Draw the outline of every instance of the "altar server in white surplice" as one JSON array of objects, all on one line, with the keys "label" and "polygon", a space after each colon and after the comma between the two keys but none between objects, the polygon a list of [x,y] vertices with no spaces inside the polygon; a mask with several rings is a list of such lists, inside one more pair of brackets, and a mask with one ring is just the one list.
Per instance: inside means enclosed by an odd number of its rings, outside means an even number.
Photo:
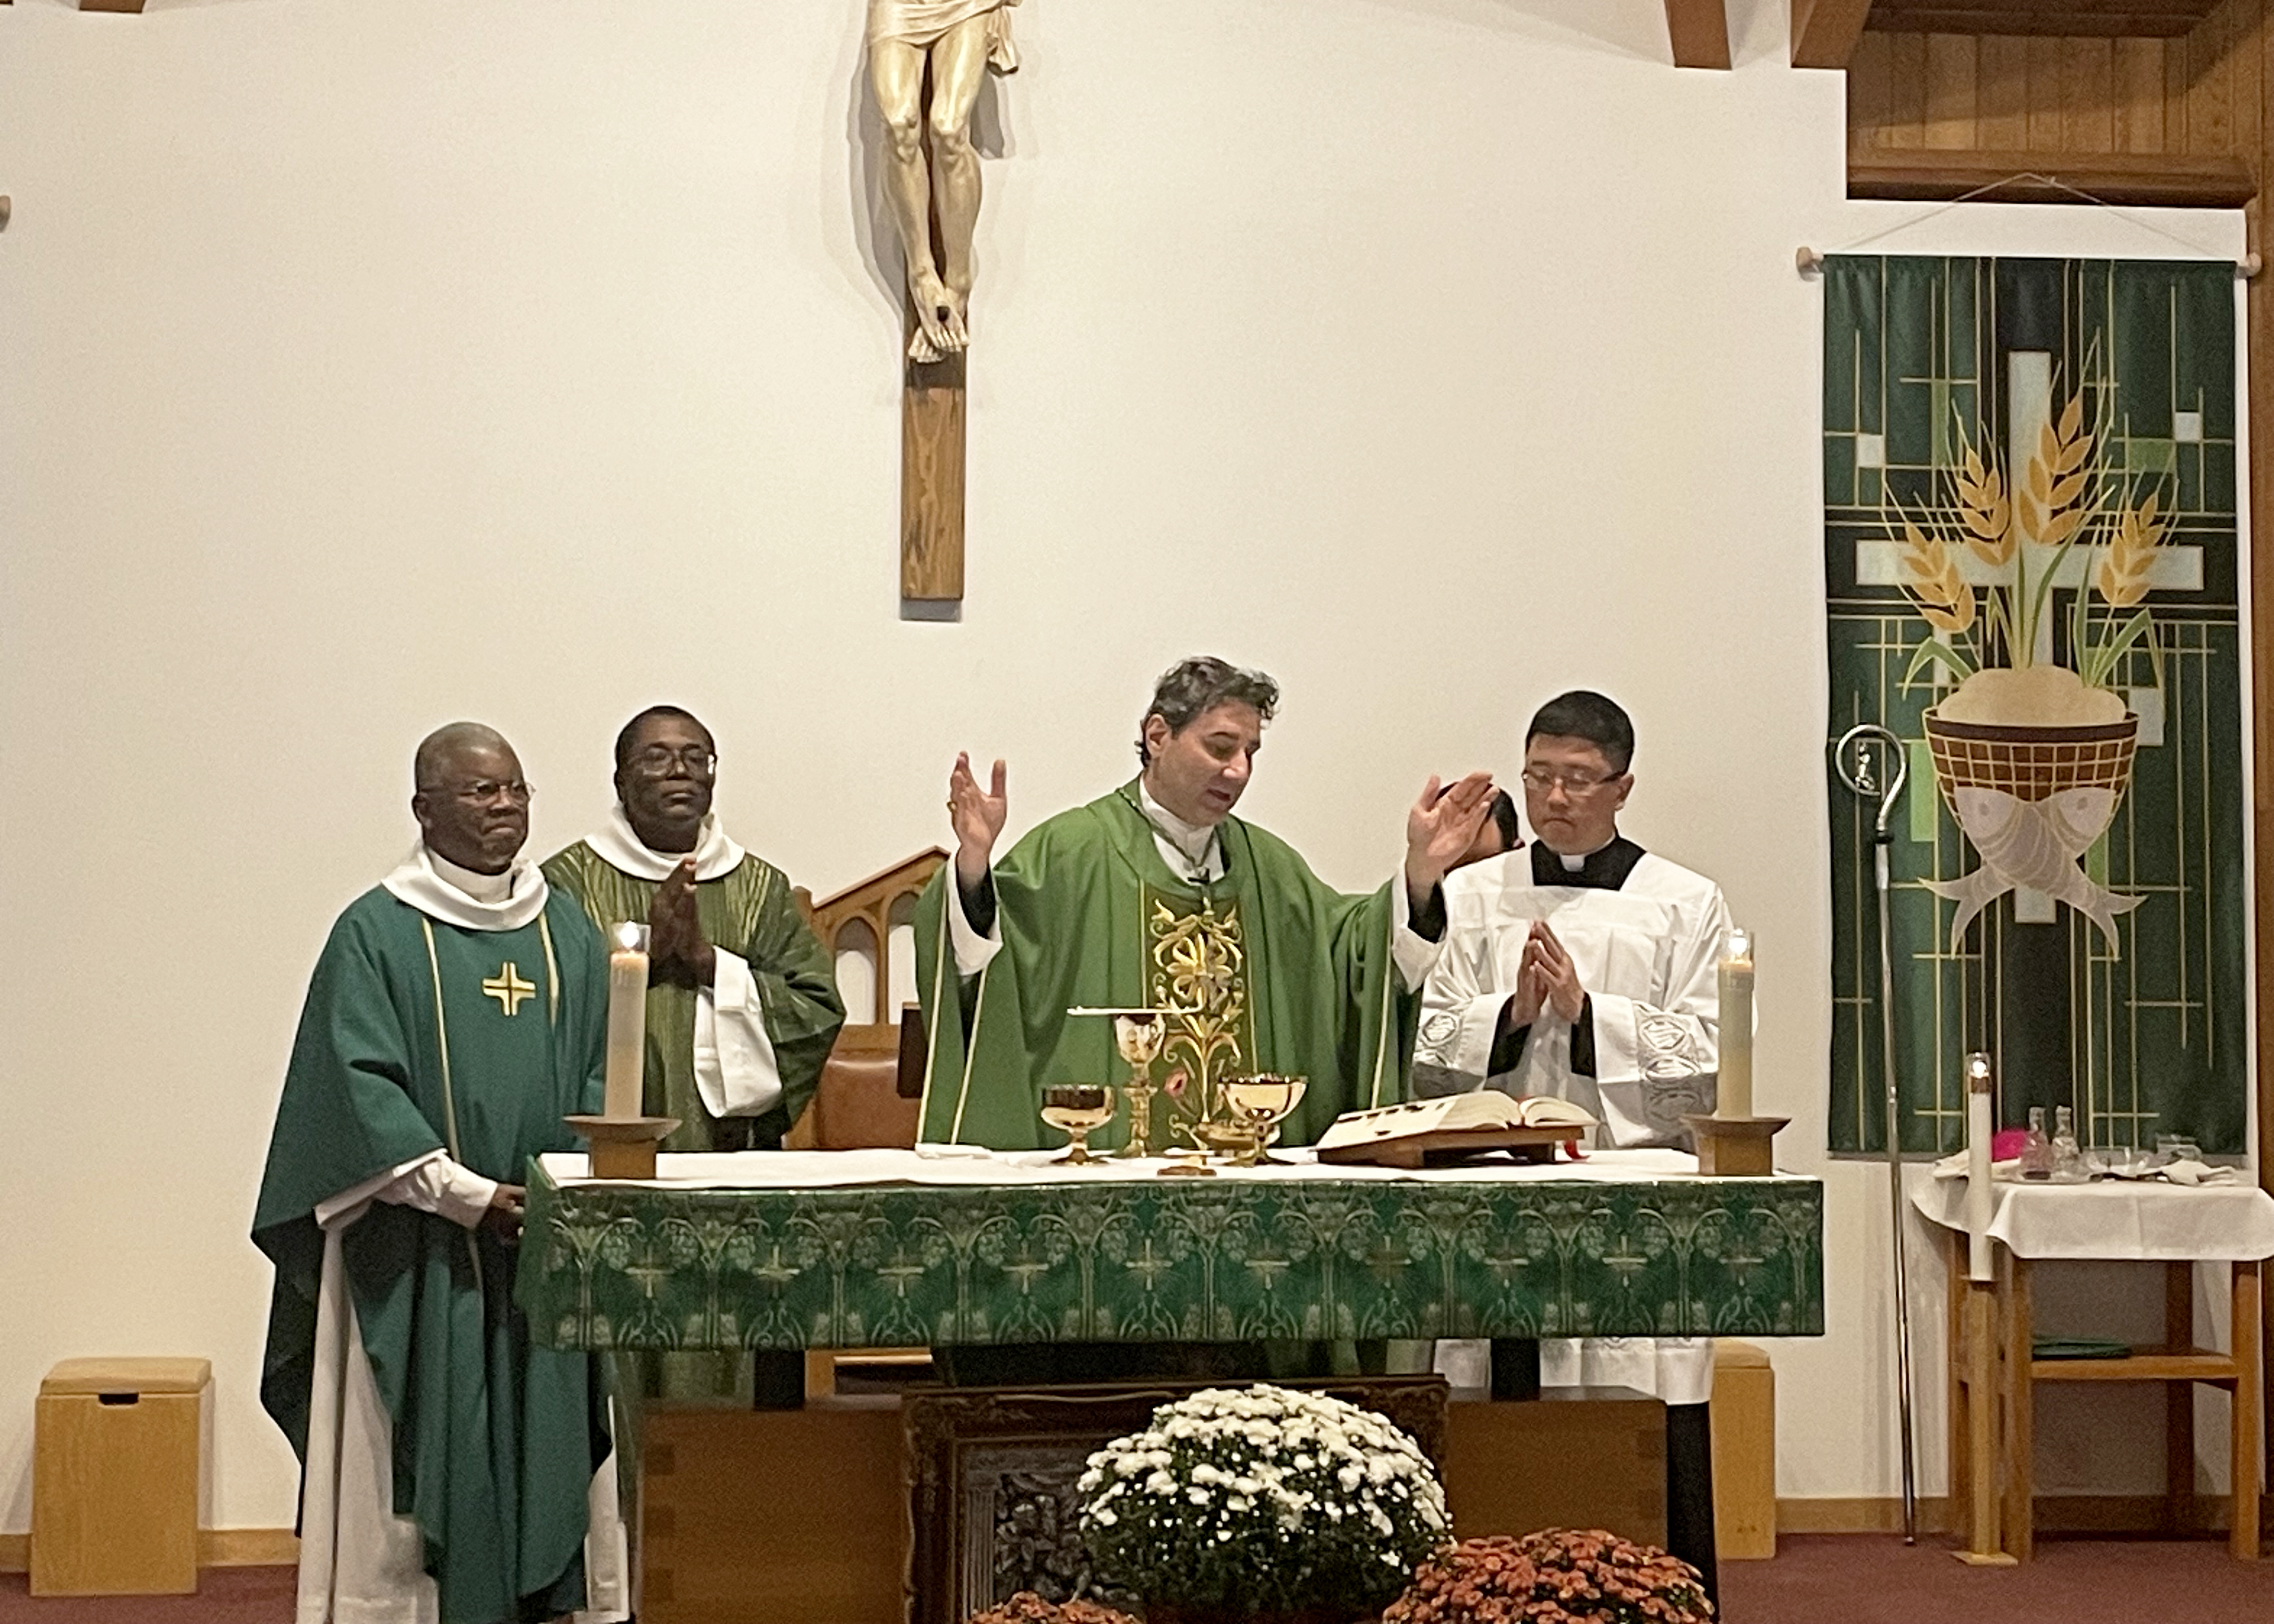
[{"label": "altar server in white surplice", "polygon": [[[1717,964],[1731,919],[1716,884],[1620,837],[1615,823],[1632,787],[1633,728],[1625,712],[1608,697],[1581,689],[1543,706],[1527,729],[1522,783],[1533,844],[1462,868],[1446,877],[1447,944],[1426,989],[1413,1069],[1416,1094],[1444,1094],[1488,1086],[1514,1095],[1552,1094],[1583,1104],[1600,1119],[1599,1147],[1687,1146],[1682,1115],[1712,1109],[1717,1060]],[[1710,1339],[1600,1338],[1542,1343],[1542,1380],[1550,1385],[1617,1385],[1655,1395],[1668,1405],[1668,1547],[1714,1579],[1708,1424],[1712,1357]],[[1446,1344],[1441,1362],[1462,1357]]]}]

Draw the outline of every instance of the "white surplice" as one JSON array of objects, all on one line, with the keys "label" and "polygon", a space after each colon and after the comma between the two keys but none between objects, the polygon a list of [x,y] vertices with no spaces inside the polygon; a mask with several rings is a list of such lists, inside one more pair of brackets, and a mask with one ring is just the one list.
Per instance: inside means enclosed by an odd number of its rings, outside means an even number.
[{"label": "white surplice", "polygon": [[[1581,1103],[1600,1118],[1597,1144],[1621,1147],[1683,1143],[1683,1114],[1713,1109],[1718,1020],[1717,965],[1731,921],[1714,883],[1659,856],[1644,852],[1617,886],[1536,883],[1533,848],[1521,848],[1458,869],[1446,879],[1446,944],[1426,988],[1415,1056],[1416,1092],[1445,1094],[1488,1086],[1511,1094],[1550,1094]],[[1621,1385],[1654,1395],[1669,1403],[1703,1403],[1711,1393],[1711,1341],[1621,1337],[1542,1342],[1542,1380],[1550,1385]],[[1545,921],[1570,955],[1590,1002],[1594,1074],[1572,1070],[1572,1026],[1546,1008],[1532,1026],[1512,1070],[1490,1073],[1493,1044],[1533,921]],[[1474,1356],[1456,1350],[1446,1363]]]},{"label": "white surplice", "polygon": [[[412,1207],[471,1229],[479,1223],[498,1185],[438,1150],[327,1199],[312,1214],[324,1235],[300,1518],[296,1624],[438,1624],[439,1599],[434,1579],[423,1569],[423,1538],[415,1521],[392,1509],[392,1421],[376,1388],[344,1272],[342,1236],[376,1200]],[[547,889],[541,875],[525,861],[495,876],[461,868],[420,846],[384,883],[397,898],[447,923],[470,929],[519,929],[542,911]],[[576,1616],[590,1624],[611,1624],[631,1617],[632,1587],[614,1453],[591,1481],[585,1552],[588,1608]]]}]

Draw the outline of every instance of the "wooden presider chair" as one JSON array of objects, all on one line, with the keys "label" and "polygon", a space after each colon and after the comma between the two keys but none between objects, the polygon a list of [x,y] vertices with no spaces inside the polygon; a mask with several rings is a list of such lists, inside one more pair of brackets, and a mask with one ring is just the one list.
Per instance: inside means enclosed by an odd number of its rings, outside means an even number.
[{"label": "wooden presider chair", "polygon": [[824,1068],[813,1101],[784,1141],[789,1149],[835,1149],[912,1147],[918,1131],[922,1059],[921,1021],[913,1008],[895,1012],[891,988],[890,944],[893,925],[908,922],[917,896],[948,855],[935,846],[815,904],[802,887],[795,893],[800,906],[833,961],[841,952],[861,953],[875,968],[871,1008],[847,1011],[847,1019]]}]

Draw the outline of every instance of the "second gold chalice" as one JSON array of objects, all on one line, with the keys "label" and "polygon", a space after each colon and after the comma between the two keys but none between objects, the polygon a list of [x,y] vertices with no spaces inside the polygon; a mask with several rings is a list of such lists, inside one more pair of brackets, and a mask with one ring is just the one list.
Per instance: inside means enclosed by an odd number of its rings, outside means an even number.
[{"label": "second gold chalice", "polygon": [[1268,1073],[1225,1078],[1220,1086],[1226,1109],[1246,1129],[1246,1140],[1234,1158],[1234,1166],[1251,1167],[1270,1159],[1263,1154],[1268,1139],[1278,1124],[1294,1110],[1306,1090],[1306,1078]]},{"label": "second gold chalice", "polygon": [[1095,1164],[1102,1159],[1089,1154],[1085,1143],[1088,1133],[1110,1124],[1116,1111],[1111,1092],[1102,1085],[1055,1085],[1043,1087],[1039,1115],[1044,1123],[1069,1135],[1070,1149],[1056,1162],[1078,1165]]}]

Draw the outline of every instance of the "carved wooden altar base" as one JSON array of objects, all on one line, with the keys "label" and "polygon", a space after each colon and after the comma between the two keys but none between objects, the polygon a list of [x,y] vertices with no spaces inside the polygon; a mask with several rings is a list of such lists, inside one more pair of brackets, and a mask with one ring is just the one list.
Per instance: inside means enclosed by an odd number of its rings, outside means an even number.
[{"label": "carved wooden altar base", "polygon": [[[654,1408],[648,1411],[644,1481],[643,1624],[892,1624],[905,1617],[903,1587],[911,1553],[910,1498],[902,1399],[892,1396],[835,1396],[789,1411]],[[1664,1406],[1623,1388],[1546,1388],[1537,1402],[1489,1402],[1480,1390],[1456,1390],[1447,1409],[1442,1470],[1457,1537],[1522,1532],[1550,1525],[1605,1528],[1643,1543],[1664,1543]]]}]

